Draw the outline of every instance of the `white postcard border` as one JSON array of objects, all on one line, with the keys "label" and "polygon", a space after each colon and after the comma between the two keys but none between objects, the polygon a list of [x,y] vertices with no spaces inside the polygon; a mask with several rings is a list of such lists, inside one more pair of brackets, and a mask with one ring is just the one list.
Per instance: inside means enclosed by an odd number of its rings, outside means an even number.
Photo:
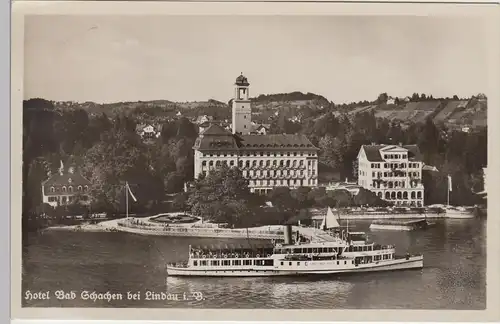
[{"label": "white postcard border", "polygon": [[[500,241],[499,243],[500,219],[495,213],[498,208],[498,202],[490,198],[488,213],[490,217],[487,228],[487,309],[483,311],[414,310],[318,310],[186,309],[141,309],[83,308],[21,308],[21,227],[22,117],[24,49],[24,15],[31,15],[194,15],[227,15],[236,14],[259,15],[417,15],[421,16],[434,15],[479,15],[490,23],[489,66],[488,109],[489,125],[493,125],[499,119],[500,94],[500,48],[499,44],[500,18],[498,6],[490,5],[422,4],[328,3],[216,3],[118,2],[46,2],[31,1],[13,3],[11,51],[11,280],[11,319],[50,319],[127,320],[187,320],[192,321],[215,320],[250,321],[381,321],[492,321],[500,319],[499,296],[500,290],[499,277]],[[489,154],[488,169],[489,197],[496,197],[499,189],[495,180],[499,179],[499,154],[495,149],[495,139],[499,137],[499,128],[489,126],[488,150]]]}]

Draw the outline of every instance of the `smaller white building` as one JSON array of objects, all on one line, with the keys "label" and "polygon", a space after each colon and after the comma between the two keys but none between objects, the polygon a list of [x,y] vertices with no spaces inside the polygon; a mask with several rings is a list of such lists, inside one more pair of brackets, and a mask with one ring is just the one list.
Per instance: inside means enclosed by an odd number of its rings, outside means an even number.
[{"label": "smaller white building", "polygon": [[423,163],[421,154],[417,145],[363,145],[358,154],[358,185],[376,193],[378,197],[392,203],[397,206],[405,206],[420,207],[424,206],[424,187],[422,181],[422,173]]},{"label": "smaller white building", "polygon": [[80,203],[86,205],[90,203],[89,197],[89,193],[91,185],[91,182],[80,174],[75,172],[71,167],[66,174],[63,170],[51,176],[41,184],[42,194],[42,202],[50,205],[54,207],[71,204],[78,201]]},{"label": "smaller white building", "polygon": [[144,139],[148,139],[157,138],[161,136],[161,126],[159,125],[144,124],[140,124],[136,126],[136,131],[139,136]]}]

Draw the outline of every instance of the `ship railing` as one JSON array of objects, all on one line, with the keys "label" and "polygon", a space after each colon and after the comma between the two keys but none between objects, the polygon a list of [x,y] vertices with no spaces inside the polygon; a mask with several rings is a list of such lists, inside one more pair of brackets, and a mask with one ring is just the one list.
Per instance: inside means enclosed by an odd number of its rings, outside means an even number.
[{"label": "ship railing", "polygon": [[167,265],[172,267],[181,268],[186,268],[188,267],[188,263],[186,262],[176,262],[174,263],[168,263]]},{"label": "ship railing", "polygon": [[190,253],[190,258],[195,259],[234,259],[257,258],[268,258],[272,256],[272,254],[265,251],[259,252],[252,251],[252,252],[248,251],[238,252],[228,252],[208,251],[204,251],[206,252]]}]

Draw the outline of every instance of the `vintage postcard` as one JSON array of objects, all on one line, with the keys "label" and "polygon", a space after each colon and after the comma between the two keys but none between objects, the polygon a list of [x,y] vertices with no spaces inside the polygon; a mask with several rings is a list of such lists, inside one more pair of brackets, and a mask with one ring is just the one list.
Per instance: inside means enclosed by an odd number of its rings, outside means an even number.
[{"label": "vintage postcard", "polygon": [[14,3],[12,50],[12,290],[13,318],[67,319],[363,321],[373,320],[482,321],[499,319],[498,243],[496,203],[487,201],[495,192],[495,130],[488,122],[498,117],[499,94],[499,8],[488,5],[422,5],[302,3],[51,3]]}]

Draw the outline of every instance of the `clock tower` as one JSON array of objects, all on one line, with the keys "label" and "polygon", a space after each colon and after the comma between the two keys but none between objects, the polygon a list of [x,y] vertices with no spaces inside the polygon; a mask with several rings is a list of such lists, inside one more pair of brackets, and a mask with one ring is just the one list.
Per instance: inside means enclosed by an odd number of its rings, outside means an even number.
[{"label": "clock tower", "polygon": [[242,74],[237,77],[235,84],[235,91],[232,106],[232,133],[245,135],[250,134],[251,128],[251,102],[249,96],[249,83],[246,77]]}]

